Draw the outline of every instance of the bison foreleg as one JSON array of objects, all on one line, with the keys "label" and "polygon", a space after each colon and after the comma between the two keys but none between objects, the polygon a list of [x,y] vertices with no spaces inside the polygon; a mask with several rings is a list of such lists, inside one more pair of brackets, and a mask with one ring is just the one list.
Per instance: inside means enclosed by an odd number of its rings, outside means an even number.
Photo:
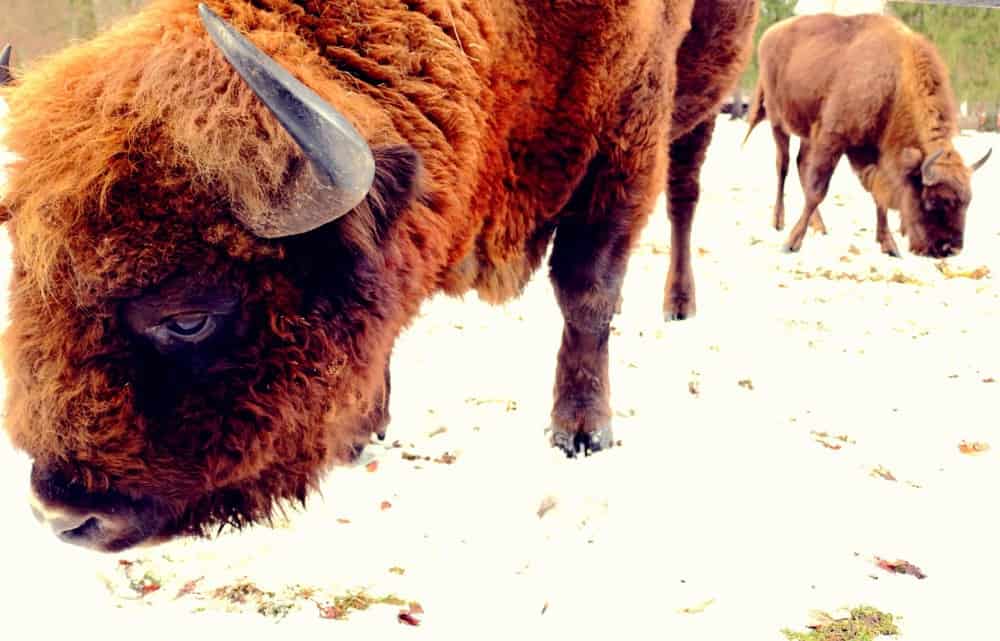
[{"label": "bison foreleg", "polygon": [[[809,143],[807,139],[800,139],[800,144],[797,156],[797,169],[801,185],[804,194],[806,190],[806,183],[805,178],[806,174],[806,170],[809,154]],[[814,231],[825,235],[828,233],[818,206],[814,211],[810,219],[810,225]]]},{"label": "bison foreleg", "polygon": [[389,406],[390,400],[390,371],[387,363],[384,375],[384,385],[376,391],[370,409],[362,415],[354,433],[354,439],[346,456],[347,462],[354,462],[360,457],[373,434],[381,441],[385,439],[387,427],[390,420]]},{"label": "bison foreleg", "polygon": [[780,125],[772,125],[772,132],[775,142],[776,150],[777,187],[773,215],[774,228],[779,231],[784,228],[784,193],[785,183],[788,171],[790,155],[789,150],[789,136]]},{"label": "bison foreleg", "polygon": [[888,226],[887,217],[887,212],[885,208],[877,206],[877,221],[876,240],[884,253],[897,258],[901,256],[892,234]]},{"label": "bison foreleg", "polygon": [[828,190],[831,177],[842,152],[841,150],[835,150],[832,146],[814,145],[809,152],[804,163],[804,176],[803,187],[805,194],[805,203],[801,216],[790,233],[784,249],[788,252],[796,252],[800,249],[811,218],[826,195]]},{"label": "bison foreleg", "polygon": [[[550,261],[550,277],[565,322],[556,368],[551,434],[552,444],[573,458],[579,451],[585,454],[608,448],[613,444],[608,371],[610,325],[618,302],[630,250],[652,207],[657,190],[652,181],[663,179],[648,166],[622,167],[627,158],[618,164],[601,155],[592,164],[587,176],[560,217]],[[661,150],[650,150],[651,156]]]},{"label": "bison foreleg", "polygon": [[715,125],[714,115],[674,142],[670,146],[670,171],[667,188],[668,194],[668,213],[671,223],[671,256],[663,306],[664,320],[683,320],[696,314],[695,285],[690,258],[690,242],[692,222],[700,193],[700,171]]}]

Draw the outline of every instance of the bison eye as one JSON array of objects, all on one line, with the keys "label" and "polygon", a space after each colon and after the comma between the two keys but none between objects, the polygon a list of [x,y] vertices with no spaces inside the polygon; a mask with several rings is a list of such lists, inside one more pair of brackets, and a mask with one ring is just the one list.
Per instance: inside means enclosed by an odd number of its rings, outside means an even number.
[{"label": "bison eye", "polygon": [[177,314],[164,319],[159,325],[153,328],[150,334],[161,342],[168,342],[199,343],[215,333],[217,324],[215,318],[212,314],[199,313]]},{"label": "bison eye", "polygon": [[167,319],[163,324],[164,328],[171,334],[184,340],[191,341],[196,341],[211,333],[214,328],[215,323],[210,314],[180,314]]}]

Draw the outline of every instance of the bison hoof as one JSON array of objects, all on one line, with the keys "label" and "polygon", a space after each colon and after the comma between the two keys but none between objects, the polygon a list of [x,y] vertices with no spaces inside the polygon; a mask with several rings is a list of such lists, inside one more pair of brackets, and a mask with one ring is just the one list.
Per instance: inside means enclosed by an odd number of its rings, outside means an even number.
[{"label": "bison hoof", "polygon": [[556,427],[552,427],[552,445],[560,449],[570,458],[575,458],[579,453],[586,456],[613,447],[613,434],[610,425],[591,432],[572,432]]},{"label": "bison hoof", "polygon": [[689,319],[696,315],[695,305],[689,303],[676,303],[673,305],[667,306],[664,310],[664,320],[667,322],[683,320]]},{"label": "bison hoof", "polygon": [[887,241],[889,242],[883,241],[880,243],[883,253],[895,258],[901,258],[901,253],[898,249],[894,241]]}]

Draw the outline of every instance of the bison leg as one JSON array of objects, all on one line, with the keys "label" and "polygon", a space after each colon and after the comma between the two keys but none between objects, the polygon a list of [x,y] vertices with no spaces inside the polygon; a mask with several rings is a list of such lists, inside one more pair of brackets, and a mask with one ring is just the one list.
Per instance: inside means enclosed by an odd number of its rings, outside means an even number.
[{"label": "bison leg", "polygon": [[893,257],[900,257],[901,255],[893,237],[891,232],[888,227],[887,216],[887,211],[884,207],[877,206],[877,224],[876,239],[880,246],[883,252]]},{"label": "bison leg", "polygon": [[670,145],[670,171],[668,183],[668,213],[671,223],[671,255],[663,305],[665,321],[682,320],[693,316],[696,312],[694,276],[690,260],[690,243],[692,220],[700,193],[699,173],[715,126],[714,116],[703,122]]},{"label": "bison leg", "polygon": [[778,178],[776,195],[773,213],[773,219],[774,229],[781,231],[784,227],[784,193],[785,183],[788,171],[790,155],[789,150],[789,135],[778,125],[772,125],[772,131],[776,146],[776,166]]},{"label": "bison leg", "polygon": [[812,147],[806,158],[804,165],[806,178],[803,183],[803,187],[805,194],[805,204],[801,215],[791,232],[784,248],[786,252],[797,252],[801,248],[802,242],[810,222],[811,217],[827,194],[831,177],[842,152],[829,146],[816,145]]},{"label": "bison leg", "polygon": [[353,462],[358,459],[371,439],[371,435],[375,434],[380,441],[385,439],[387,426],[390,420],[389,408],[390,394],[390,371],[387,363],[385,370],[383,386],[377,391],[374,397],[372,406],[368,412],[362,416],[358,424],[353,443],[347,456],[348,462]]},{"label": "bison leg", "polygon": [[565,322],[556,366],[551,432],[552,444],[573,458],[578,453],[593,453],[609,447],[613,444],[608,370],[610,325],[618,303],[631,247],[652,207],[654,173],[643,167],[626,170],[601,155],[592,164],[587,176],[560,217],[550,259],[550,278]]},{"label": "bison leg", "polygon": [[[809,144],[807,139],[800,139],[799,150],[797,156],[797,169],[801,185],[804,194],[806,190],[805,175],[809,153]],[[810,219],[810,226],[817,232],[826,235],[828,232],[820,212],[817,206]]]}]

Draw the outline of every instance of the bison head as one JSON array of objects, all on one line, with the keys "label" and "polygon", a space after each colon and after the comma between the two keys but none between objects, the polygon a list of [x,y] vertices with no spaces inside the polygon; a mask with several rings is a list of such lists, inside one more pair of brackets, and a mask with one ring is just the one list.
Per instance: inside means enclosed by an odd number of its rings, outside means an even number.
[{"label": "bison head", "polygon": [[[236,2],[219,9],[250,32],[268,56],[206,8],[163,1],[98,39],[64,52],[22,77],[6,95],[10,108],[6,145],[17,154],[4,199],[13,251],[9,328],[3,340],[8,389],[6,427],[13,443],[32,456],[33,511],[63,540],[107,552],[229,523],[238,526],[267,519],[283,501],[302,501],[327,467],[369,439],[371,407],[379,397],[393,339],[404,320],[400,295],[414,279],[397,242],[402,210],[423,205],[414,200],[420,165],[418,153],[403,143],[366,97],[342,88],[346,81],[278,16]],[[314,92],[276,63],[276,58],[315,88]]]},{"label": "bison head", "polygon": [[925,156],[916,148],[905,148],[902,154],[901,163],[904,174],[904,185],[899,206],[903,232],[909,239],[911,252],[919,255],[942,258],[959,253],[963,246],[966,211],[971,200],[971,174],[985,163],[991,153],[991,149],[979,161],[967,167],[959,154],[951,149],[937,150]]}]

